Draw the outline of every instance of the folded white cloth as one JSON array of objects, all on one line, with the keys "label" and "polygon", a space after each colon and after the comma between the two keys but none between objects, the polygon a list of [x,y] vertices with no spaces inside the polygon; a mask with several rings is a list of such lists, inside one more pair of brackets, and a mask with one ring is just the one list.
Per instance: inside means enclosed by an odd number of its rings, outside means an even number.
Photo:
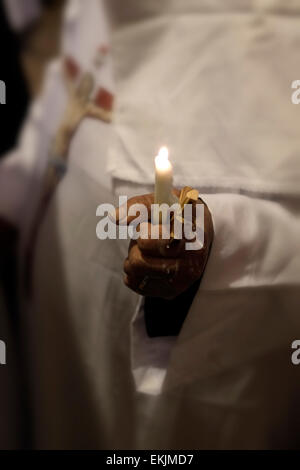
[{"label": "folded white cloth", "polygon": [[154,182],[153,160],[160,146],[167,145],[170,149],[170,157],[174,167],[176,185],[193,185],[200,189],[244,190],[265,194],[300,195],[300,162],[299,156],[300,142],[300,109],[291,103],[291,82],[298,78],[298,46],[300,39],[300,5],[296,2],[279,2],[275,0],[215,2],[188,0],[184,2],[177,0],[143,2],[132,0],[125,8],[121,0],[107,1],[115,26],[112,37],[117,91],[117,103],[113,142],[110,149],[109,169],[114,177],[142,183]]}]

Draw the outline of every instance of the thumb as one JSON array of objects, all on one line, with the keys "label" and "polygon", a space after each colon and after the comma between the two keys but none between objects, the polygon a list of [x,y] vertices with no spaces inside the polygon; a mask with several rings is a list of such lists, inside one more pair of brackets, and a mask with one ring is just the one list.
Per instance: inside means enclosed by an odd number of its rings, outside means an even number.
[{"label": "thumb", "polygon": [[[151,220],[151,205],[154,204],[154,194],[152,193],[133,197],[124,204],[117,208],[116,207],[115,222],[118,225],[128,225],[136,219],[137,214],[133,215],[128,215],[128,212],[131,207],[136,204],[141,204],[145,206],[147,210],[148,215],[147,220]],[[144,219],[143,222],[147,222]],[[139,224],[141,221],[139,219]]]}]

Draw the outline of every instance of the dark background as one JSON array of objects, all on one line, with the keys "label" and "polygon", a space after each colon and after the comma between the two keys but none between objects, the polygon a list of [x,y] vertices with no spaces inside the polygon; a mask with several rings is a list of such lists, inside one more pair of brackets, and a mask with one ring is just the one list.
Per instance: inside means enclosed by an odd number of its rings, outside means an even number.
[{"label": "dark background", "polygon": [[17,32],[12,30],[6,16],[2,0],[0,0],[0,32],[1,48],[0,79],[6,83],[6,105],[0,105],[0,158],[12,148],[16,146],[19,133],[30,103],[31,99],[37,95],[42,83],[45,66],[50,59],[58,54],[59,46],[59,34],[62,9],[64,5],[64,0],[43,0],[42,4],[43,8],[41,17],[23,31]]},{"label": "dark background", "polygon": [[16,142],[16,138],[25,115],[29,100],[29,95],[27,86],[20,62],[20,46],[19,39],[10,28],[7,20],[2,2],[0,4],[0,11],[1,51],[1,62],[0,79],[4,81],[6,85],[6,105],[0,105],[0,118],[1,128],[0,151],[0,155],[8,151]]}]

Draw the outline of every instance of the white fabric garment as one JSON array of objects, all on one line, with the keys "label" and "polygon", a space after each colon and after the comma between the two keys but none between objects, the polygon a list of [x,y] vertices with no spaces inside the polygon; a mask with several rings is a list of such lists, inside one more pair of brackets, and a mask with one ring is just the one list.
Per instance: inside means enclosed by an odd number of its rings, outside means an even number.
[{"label": "white fabric garment", "polygon": [[218,1],[172,0],[144,2],[133,0],[126,4],[121,0],[107,0],[107,5],[115,24],[112,37],[117,91],[117,105],[113,142],[110,148],[109,169],[116,178],[153,184],[153,159],[161,145],[168,145],[175,170],[175,185],[193,185],[203,190],[213,188],[248,190],[268,194],[300,194],[300,156],[300,115],[298,107],[291,103],[291,84],[298,76],[300,30],[299,25],[300,2],[257,1]]},{"label": "white fabric garment", "polygon": [[[298,164],[290,158],[298,139],[292,124],[290,135],[275,118],[272,123],[276,140],[271,142],[269,117],[274,105],[298,121],[297,108],[290,103],[290,82],[297,77],[284,66],[276,69],[276,82],[267,91],[268,73],[257,67],[262,84],[260,99],[264,100],[256,127],[261,123],[259,135],[250,134],[240,141],[244,146],[253,138],[252,152],[241,153],[228,130],[222,113],[241,115],[241,123],[228,120],[228,126],[248,126],[246,110],[255,112],[258,102],[251,81],[249,101],[237,93],[230,112],[228,90],[216,98],[201,91],[192,99],[192,111],[203,105],[204,125],[193,136],[194,145],[204,145],[202,170],[189,150],[184,153],[184,169],[175,150],[183,142],[173,124],[168,130],[169,143],[176,168],[177,182],[182,168],[181,186],[191,177],[212,212],[215,230],[215,240],[201,286],[178,338],[149,339],[145,335],[140,297],[123,286],[122,268],[128,244],[125,240],[99,241],[96,237],[96,208],[102,202],[116,203],[119,194],[136,195],[152,190],[148,174],[153,175],[153,156],[160,143],[153,133],[153,148],[149,148],[148,124],[138,125],[135,106],[140,110],[141,80],[148,77],[143,69],[153,62],[155,49],[160,60],[160,43],[155,38],[150,56],[142,49],[143,63],[132,48],[130,63],[121,61],[125,68],[118,101],[116,120],[113,126],[89,119],[83,121],[72,141],[67,173],[54,196],[40,231],[34,269],[34,296],[31,303],[24,306],[23,316],[34,424],[34,445],[38,448],[174,449],[235,448],[279,448],[299,445],[299,416],[300,368],[291,364],[291,342],[300,338],[299,303],[299,244],[300,218],[299,195],[295,187]],[[165,25],[166,19],[161,18],[161,5],[175,9],[177,20],[162,31],[161,40],[171,37],[183,18],[184,33],[188,36],[185,22],[191,15],[182,13],[183,4],[198,10],[197,21],[209,39],[202,48],[201,64],[207,68],[200,81],[216,69],[215,80],[226,79],[250,53],[243,49],[248,38],[250,46],[253,38],[246,22],[255,21],[247,2],[229,1],[220,13],[220,2],[132,1],[126,2],[125,17],[115,18],[115,45],[122,36],[125,54],[133,34],[149,30],[149,45],[152,41],[149,29]],[[43,93],[27,122],[15,159],[0,164],[0,177],[15,178],[14,168],[27,169],[19,187],[23,202],[16,197],[12,208],[1,198],[0,212],[23,224],[25,209],[46,163],[50,142],[59,124],[66,99],[59,60],[49,68]],[[100,84],[107,84],[111,72],[107,68],[93,69],[93,48],[106,40],[96,18],[102,21],[99,1],[79,2],[69,1],[64,24],[63,53],[72,56],[82,67],[92,70]],[[297,41],[285,37],[294,33],[300,19],[286,15],[295,3],[284,2],[284,11],[262,13],[261,40],[255,41],[257,53],[272,45],[267,27],[276,20],[287,24],[278,43],[281,59],[286,40],[292,49],[283,59],[296,55]],[[281,157],[286,156],[283,174],[266,164],[271,160],[258,159],[264,141],[280,167]],[[122,148],[116,159],[111,155],[120,135],[119,122],[125,119],[126,152]],[[225,52],[221,45],[231,41],[227,22],[234,24],[233,33],[245,40]],[[127,85],[131,87],[130,107],[121,113],[120,101],[125,99]],[[205,140],[223,149],[227,137],[226,152],[212,155]],[[147,115],[157,117],[155,100],[150,100]],[[104,168],[116,161],[111,180]],[[263,55],[266,71],[275,58]],[[212,98],[215,113],[205,114]],[[198,56],[198,41],[194,33],[195,46],[194,55]],[[280,82],[279,96],[272,94]],[[191,160],[193,174],[186,173]],[[141,159],[134,174],[137,154]],[[227,68],[218,76],[220,64]],[[167,67],[162,67],[156,71],[160,75]],[[150,66],[149,77],[156,77]],[[273,6],[279,2],[260,2]],[[173,41],[167,44],[174,53]],[[151,16],[139,26],[146,14]],[[255,53],[253,68],[258,65]],[[167,116],[174,125],[173,115]],[[282,93],[286,93],[286,105]]]},{"label": "white fabric garment", "polygon": [[[230,349],[236,349],[228,361],[243,361],[244,357],[262,354],[277,349],[284,340],[287,347],[290,343],[287,338],[291,338],[299,332],[300,323],[297,313],[297,303],[293,296],[299,299],[300,245],[300,214],[299,205],[292,202],[280,202],[255,198],[234,194],[201,194],[212,212],[216,235],[208,265],[197,296],[179,338],[179,342],[190,341],[191,349],[187,348],[188,354],[179,345],[174,349],[181,350],[181,356],[177,351],[179,372],[174,382],[177,386],[186,380],[191,382],[202,374],[209,372],[209,365],[200,364],[199,355],[202,349],[205,359],[216,347],[216,352],[224,361],[224,356],[231,354]],[[152,349],[156,346],[144,341],[145,331],[141,326],[142,311],[138,309],[132,325],[134,368],[137,378],[137,387],[141,391],[148,387],[148,373],[156,363],[161,379],[152,390],[152,394],[158,394],[167,383],[165,376],[169,364],[165,362],[166,352],[159,364],[153,360]],[[228,322],[228,338],[219,338],[220,344],[215,344],[216,339],[214,335],[223,335]],[[253,334],[255,329],[261,338],[256,344]],[[277,299],[287,305],[276,308]],[[221,351],[223,341],[228,342],[222,353]],[[275,324],[282,321],[281,329]],[[253,342],[248,349],[248,341]],[[235,320],[238,326],[232,327]],[[243,335],[247,341],[243,344]],[[235,327],[237,336],[233,335]]]},{"label": "white fabric garment", "polygon": [[[46,70],[42,95],[33,104],[30,110],[19,140],[18,147],[0,163],[0,215],[18,226],[22,226],[27,212],[32,213],[32,201],[38,190],[40,180],[47,163],[51,144],[62,118],[67,99],[66,88],[62,78],[62,61],[65,56],[75,58],[81,72],[91,72],[95,80],[95,91],[99,85],[113,92],[113,82],[110,56],[99,68],[95,64],[97,49],[108,42],[108,35],[107,26],[101,5],[98,0],[90,0],[88,8],[81,1],[71,0],[66,4],[62,37],[62,56],[50,63]],[[93,174],[95,165],[98,164],[98,154],[99,138],[96,132],[92,132],[90,137],[95,143],[93,152],[85,155],[85,167]],[[104,171],[97,171],[96,175],[100,178],[103,185],[107,187],[111,187],[110,178]],[[104,137],[107,141],[109,135],[109,130]]]},{"label": "white fabric garment", "polygon": [[[201,194],[212,209],[216,232],[214,245],[202,284],[178,338],[147,339],[139,304],[139,297],[123,286],[122,267],[127,250],[126,240],[98,240],[95,236],[95,212],[99,202],[116,202],[116,194],[111,194],[74,163],[69,169],[51,204],[39,238],[34,275],[34,302],[27,326],[34,398],[36,446],[40,448],[106,448],[110,449],[213,448],[280,448],[298,445],[298,406],[300,368],[291,364],[291,344],[300,335],[299,308],[299,240],[300,212],[290,201],[286,204],[234,194]],[[90,143],[82,126],[78,138],[88,151]],[[99,126],[98,132],[105,131],[104,126]],[[135,310],[141,314],[133,319]]]}]

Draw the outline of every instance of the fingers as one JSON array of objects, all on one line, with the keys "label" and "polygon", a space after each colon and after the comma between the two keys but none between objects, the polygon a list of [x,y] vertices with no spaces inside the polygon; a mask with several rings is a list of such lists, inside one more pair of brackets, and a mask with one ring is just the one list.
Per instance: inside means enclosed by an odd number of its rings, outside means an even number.
[{"label": "fingers", "polygon": [[[173,264],[171,268],[157,268],[155,272],[147,269],[144,270],[142,266],[136,271],[134,262],[132,265],[128,258],[124,264],[125,273],[124,282],[127,287],[142,296],[157,297],[169,299],[175,298],[183,292],[194,282],[201,276],[197,265],[187,264],[178,260]],[[159,259],[158,262],[161,264],[163,260]]]},{"label": "fingers", "polygon": [[[127,203],[121,206],[116,209],[115,222],[119,225],[128,225],[133,222],[136,218],[138,214],[129,212],[133,210],[135,205],[144,205],[147,211],[147,215],[144,221],[151,221],[151,207],[154,203],[154,193],[150,193],[144,195],[136,196],[128,200]],[[172,189],[175,196],[179,197],[180,193],[179,189]],[[139,212],[138,207],[136,212]]]},{"label": "fingers", "polygon": [[179,260],[177,259],[156,258],[147,256],[144,256],[139,248],[137,243],[132,242],[130,248],[128,257],[125,261],[124,266],[124,271],[129,277],[134,278],[138,281],[140,281],[146,276],[147,276],[153,279],[161,279],[170,278],[174,277],[179,269]]},{"label": "fingers", "polygon": [[149,209],[144,221],[139,220],[139,238],[130,242],[128,257],[124,264],[125,277],[124,281],[125,285],[140,295],[146,296],[168,298],[175,298],[190,287],[193,283],[201,277],[205,268],[213,238],[213,221],[207,205],[202,201],[193,202],[192,220],[193,225],[198,223],[196,219],[196,204],[204,204],[204,246],[199,249],[186,248],[187,239],[183,238],[179,240],[170,240],[169,228],[164,225],[152,225],[149,219],[151,212],[150,207],[153,202],[153,194],[150,194],[130,199],[125,207],[121,206],[117,212],[117,223],[130,224],[137,215],[130,215],[130,208],[137,204],[143,204]]},{"label": "fingers", "polygon": [[170,240],[170,231],[169,227],[162,225],[153,225],[148,222],[144,223],[140,224],[140,237],[137,241],[138,246],[140,250],[144,256],[153,257],[158,257],[175,258],[180,256],[184,252],[185,244],[185,239],[177,240],[174,239]]},{"label": "fingers", "polygon": [[145,258],[140,251],[136,242],[132,241],[130,245],[129,255],[124,264],[124,270],[125,274],[124,281],[125,285],[132,290],[140,295],[153,297],[172,298],[176,291],[174,291],[173,282],[178,268],[178,264],[177,260],[167,260],[169,263],[165,260],[153,258]]}]

